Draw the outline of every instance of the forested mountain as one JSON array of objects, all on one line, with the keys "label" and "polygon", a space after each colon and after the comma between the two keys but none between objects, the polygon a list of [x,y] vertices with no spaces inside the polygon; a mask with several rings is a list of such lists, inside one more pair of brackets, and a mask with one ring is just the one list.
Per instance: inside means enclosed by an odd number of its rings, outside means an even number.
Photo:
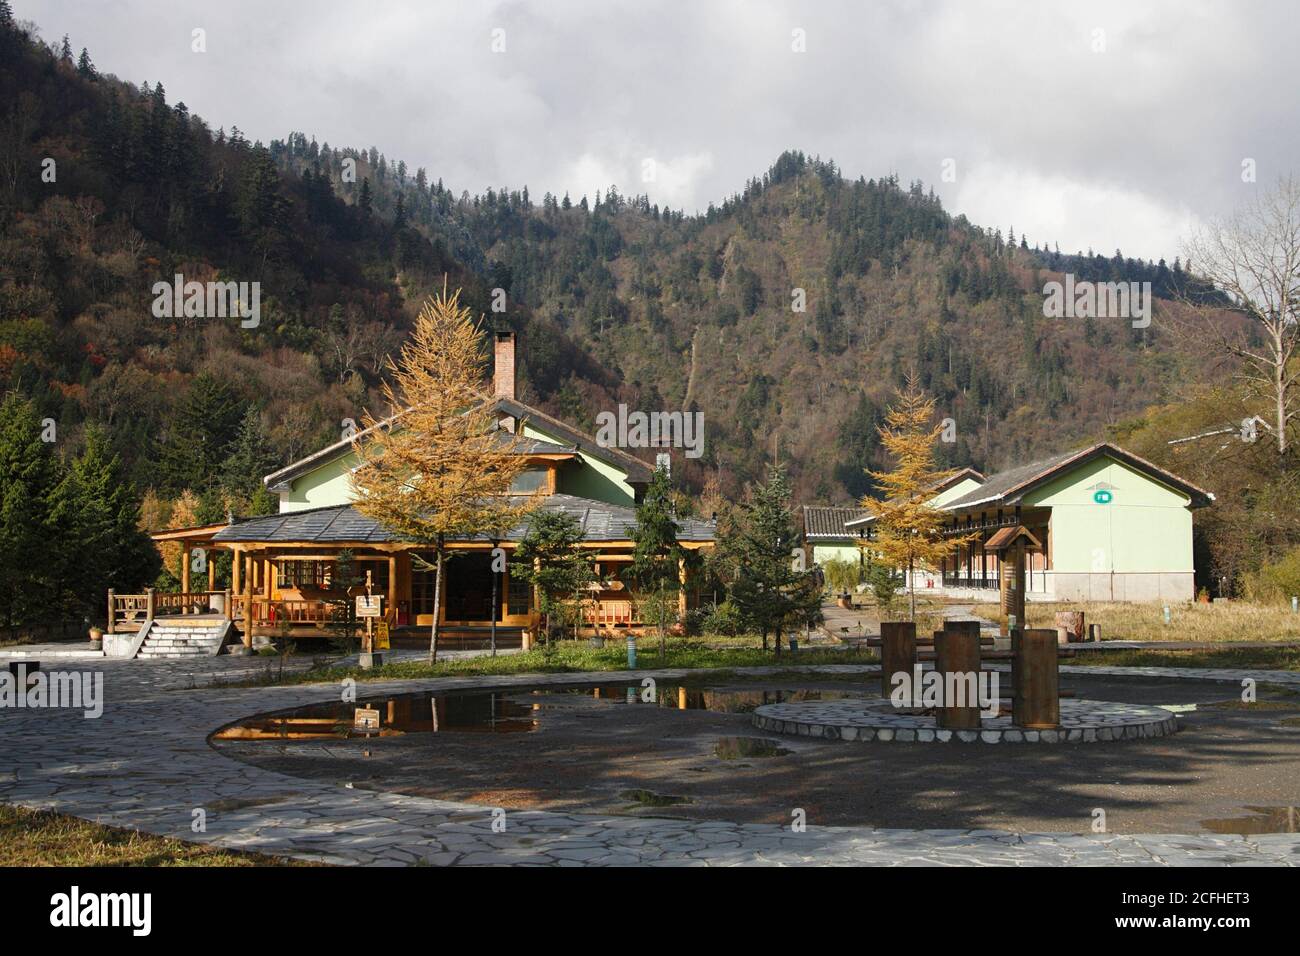
[{"label": "forested mountain", "polygon": [[[845,178],[835,164],[789,151],[735,196],[693,217],[610,188],[592,196],[533,197],[525,187],[457,194],[433,174],[370,150],[330,146],[298,132],[264,146],[234,128],[213,130],[155,82],[136,86],[96,72],[89,54],[33,39],[9,20],[0,35],[0,387],[31,398],[39,414],[56,420],[64,454],[76,454],[86,423],[100,425],[135,488],[156,491],[162,507],[188,489],[200,520],[271,506],[257,491],[257,475],[338,438],[342,422],[376,406],[384,359],[399,345],[419,299],[445,280],[485,312],[494,288],[506,289],[509,317],[522,331],[522,398],[581,425],[620,402],[645,410],[697,408],[706,416],[705,457],[675,462],[675,474],[696,491],[715,475],[724,494],[737,494],[778,448],[804,501],[846,501],[870,489],[862,467],[881,463],[874,428],[905,369],[913,367],[958,429],[947,459],[988,469],[1099,437],[1105,428],[1173,395],[1172,386],[1200,367],[1157,327],[1133,330],[1125,320],[1044,319],[1041,285],[1067,270],[1081,278],[1150,280],[1164,294],[1189,281],[1181,267],[1094,255],[1064,256],[1010,230],[985,230],[949,213],[920,183]],[[154,318],[151,287],[179,273],[187,278],[261,282],[261,322],[255,329],[226,319]],[[806,311],[792,308],[803,289]]]}]

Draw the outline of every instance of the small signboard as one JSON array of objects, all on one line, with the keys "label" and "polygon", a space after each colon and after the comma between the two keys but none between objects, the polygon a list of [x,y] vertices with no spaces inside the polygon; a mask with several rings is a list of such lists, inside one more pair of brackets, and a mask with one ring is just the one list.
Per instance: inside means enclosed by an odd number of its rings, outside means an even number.
[{"label": "small signboard", "polygon": [[390,649],[390,633],[388,621],[380,621],[376,622],[375,631],[375,650],[386,650]]},{"label": "small signboard", "polygon": [[1109,504],[1113,499],[1113,493],[1108,489],[1098,489],[1093,496],[1095,502],[1099,504]]},{"label": "small signboard", "polygon": [[358,732],[377,733],[380,729],[380,714],[378,708],[356,707],[354,714],[354,730]]},{"label": "small signboard", "polygon": [[371,596],[361,595],[356,597],[356,613],[359,618],[378,618],[382,616],[382,596]]}]

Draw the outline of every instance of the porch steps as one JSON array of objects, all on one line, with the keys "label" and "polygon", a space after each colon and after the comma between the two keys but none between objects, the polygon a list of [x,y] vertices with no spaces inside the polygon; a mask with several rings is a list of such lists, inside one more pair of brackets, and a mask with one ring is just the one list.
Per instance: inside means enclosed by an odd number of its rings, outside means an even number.
[{"label": "porch steps", "polygon": [[184,658],[217,655],[230,628],[230,621],[209,618],[187,621],[182,618],[155,618],[137,654],[141,658]]}]

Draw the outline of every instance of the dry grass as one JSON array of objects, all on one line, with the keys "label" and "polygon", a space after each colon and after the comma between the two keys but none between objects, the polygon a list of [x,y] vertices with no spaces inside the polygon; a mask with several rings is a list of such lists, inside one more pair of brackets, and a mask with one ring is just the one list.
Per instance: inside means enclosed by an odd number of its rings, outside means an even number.
[{"label": "dry grass", "polygon": [[104,826],[74,817],[46,811],[36,811],[0,803],[0,867],[37,866],[217,866],[226,867],[311,865],[302,861],[225,849],[145,834],[133,830]]},{"label": "dry grass", "polygon": [[[1164,624],[1162,603],[1029,603],[1027,607],[1028,627],[1055,627],[1054,616],[1057,611],[1082,610],[1087,624],[1100,623],[1102,640],[1168,641],[1205,643],[1218,642],[1300,640],[1300,614],[1293,614],[1288,606],[1267,605],[1241,601],[1214,603],[1170,603],[1171,624]],[[992,620],[1005,620],[995,604],[976,605],[975,612]]]}]

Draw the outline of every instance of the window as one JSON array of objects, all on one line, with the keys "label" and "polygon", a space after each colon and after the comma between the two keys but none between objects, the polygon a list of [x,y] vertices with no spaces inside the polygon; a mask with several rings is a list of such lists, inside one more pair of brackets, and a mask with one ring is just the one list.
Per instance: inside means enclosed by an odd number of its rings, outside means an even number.
[{"label": "window", "polygon": [[277,566],[278,587],[283,588],[295,588],[310,587],[323,588],[328,586],[328,582],[333,570],[333,563],[322,561],[280,560]]},{"label": "window", "polygon": [[526,615],[530,612],[531,598],[531,587],[526,580],[513,574],[510,574],[507,589],[507,615],[514,616]]},{"label": "window", "polygon": [[534,493],[545,489],[548,484],[548,469],[529,469],[520,473],[513,481],[511,487],[512,492],[522,494]]}]

